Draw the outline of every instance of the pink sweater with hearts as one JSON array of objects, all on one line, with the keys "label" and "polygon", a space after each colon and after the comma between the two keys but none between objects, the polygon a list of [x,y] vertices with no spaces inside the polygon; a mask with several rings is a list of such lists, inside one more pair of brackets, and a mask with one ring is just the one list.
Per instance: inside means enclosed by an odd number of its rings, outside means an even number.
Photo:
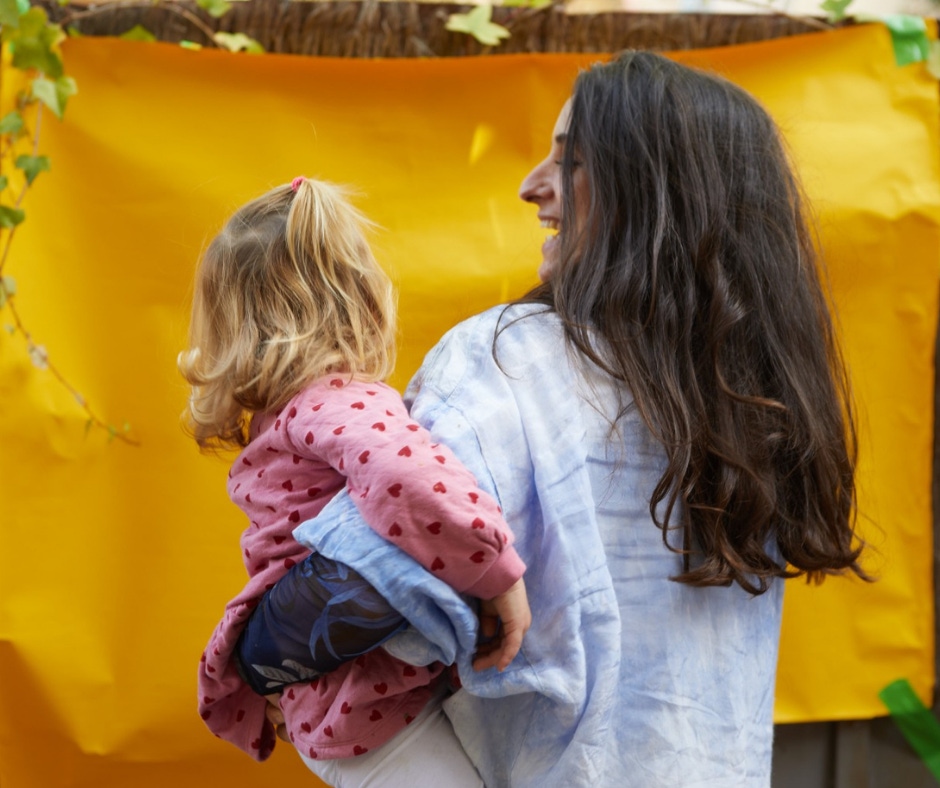
[{"label": "pink sweater with hearts", "polygon": [[[294,564],[310,553],[291,536],[296,525],[317,515],[334,494],[346,486],[365,519],[375,531],[398,546],[455,589],[485,599],[504,592],[523,575],[525,567],[512,545],[512,535],[494,499],[479,489],[471,473],[444,446],[433,443],[428,432],[411,419],[398,393],[384,384],[356,382],[330,375],[315,382],[276,413],[259,413],[252,419],[250,443],[237,458],[229,474],[228,494],[251,520],[240,541],[250,579],[241,593],[230,601],[201,658],[198,683],[200,715],[212,732],[262,761],[272,753],[277,738],[265,717],[266,701],[241,681],[231,657],[239,636],[257,600]],[[408,724],[426,704],[445,668],[440,664],[415,668],[377,649],[307,684],[291,686],[280,699],[291,741],[306,757],[331,759],[355,756],[386,742]]]}]

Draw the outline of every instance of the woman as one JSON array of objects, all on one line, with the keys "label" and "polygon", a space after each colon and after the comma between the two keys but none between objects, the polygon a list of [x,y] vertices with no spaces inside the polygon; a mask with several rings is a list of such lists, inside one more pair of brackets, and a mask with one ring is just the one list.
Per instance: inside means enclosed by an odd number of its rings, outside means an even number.
[{"label": "woman", "polygon": [[[517,303],[488,311],[457,326],[432,350],[409,390],[413,417],[451,448],[499,500],[524,562],[533,622],[519,655],[504,672],[470,670],[465,615],[454,612],[454,651],[464,686],[443,704],[457,736],[488,786],[760,786],[769,784],[774,683],[784,578],[848,572],[864,577],[854,530],[855,450],[848,386],[819,279],[800,194],[774,123],[750,95],[726,81],[645,52],[632,52],[581,73],[553,131],[551,154],[524,179],[520,194],[556,234],[543,244],[542,283]],[[406,589],[417,571],[384,585],[365,548],[328,544],[314,521],[299,529],[298,536],[337,560],[350,562],[419,628],[425,619]],[[356,543],[371,536],[349,509],[336,515]]]}]

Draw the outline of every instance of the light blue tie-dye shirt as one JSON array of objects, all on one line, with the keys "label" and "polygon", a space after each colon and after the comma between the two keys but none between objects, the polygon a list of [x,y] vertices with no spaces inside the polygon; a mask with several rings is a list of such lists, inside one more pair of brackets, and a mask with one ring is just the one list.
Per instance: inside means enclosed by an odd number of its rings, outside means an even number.
[{"label": "light blue tie-dye shirt", "polygon": [[[386,647],[395,654],[416,663],[437,659],[458,663],[463,687],[444,706],[460,739],[488,786],[635,788],[759,788],[770,783],[773,693],[781,614],[782,583],[776,581],[765,595],[753,598],[739,588],[693,588],[667,579],[681,571],[681,558],[663,545],[663,535],[650,516],[649,501],[666,459],[634,408],[615,420],[630,395],[567,346],[557,317],[534,305],[492,309],[457,326],[431,352],[406,393],[414,417],[454,451],[499,502],[516,536],[516,547],[528,567],[525,579],[534,621],[519,656],[505,672],[474,673],[470,667],[476,636],[476,616],[458,595],[364,525],[347,497],[337,497],[317,520],[300,525],[295,536],[326,555],[354,566],[409,618],[413,628]],[[498,325],[502,328],[493,358],[493,339]]]}]

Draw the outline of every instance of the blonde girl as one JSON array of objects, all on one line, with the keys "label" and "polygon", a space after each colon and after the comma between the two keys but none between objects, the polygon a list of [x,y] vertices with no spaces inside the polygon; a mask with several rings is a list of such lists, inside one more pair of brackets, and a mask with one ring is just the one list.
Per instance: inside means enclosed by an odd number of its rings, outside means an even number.
[{"label": "blonde girl", "polygon": [[[402,626],[402,620],[357,573],[310,552],[292,538],[294,527],[314,517],[344,486],[371,527],[454,588],[508,610],[521,625],[503,636],[497,660],[507,665],[518,649],[529,615],[521,578],[525,568],[512,546],[512,536],[495,503],[451,453],[411,419],[399,395],[382,382],[394,361],[395,309],[393,286],[372,255],[364,234],[366,223],[337,186],[300,177],[267,193],[239,209],[207,249],[198,269],[188,350],[180,355],[179,368],[193,388],[188,410],[189,429],[202,450],[238,449],[228,477],[228,494],[250,520],[241,537],[241,553],[250,578],[243,591],[229,603],[202,656],[199,671],[199,713],[211,731],[261,761],[271,755],[276,739],[263,695],[291,685],[278,700],[289,739],[317,774],[323,762],[396,751],[410,722],[438,732],[448,785],[480,785],[440,709],[448,674],[443,665],[411,666],[374,647]],[[301,622],[272,620],[259,600],[292,566],[303,563],[303,605],[308,614]],[[267,637],[276,632],[278,661],[271,665],[256,657],[266,644],[254,641],[251,665],[239,659],[239,652],[253,633],[247,618],[257,606]],[[284,583],[280,601],[293,590]]]}]

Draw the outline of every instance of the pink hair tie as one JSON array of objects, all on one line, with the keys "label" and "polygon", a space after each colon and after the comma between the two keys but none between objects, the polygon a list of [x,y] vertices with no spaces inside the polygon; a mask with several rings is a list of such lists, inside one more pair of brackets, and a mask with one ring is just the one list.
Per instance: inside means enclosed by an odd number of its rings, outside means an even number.
[{"label": "pink hair tie", "polygon": [[293,192],[296,192],[302,183],[306,180],[305,176],[298,176],[293,179],[291,183],[291,188]]}]

